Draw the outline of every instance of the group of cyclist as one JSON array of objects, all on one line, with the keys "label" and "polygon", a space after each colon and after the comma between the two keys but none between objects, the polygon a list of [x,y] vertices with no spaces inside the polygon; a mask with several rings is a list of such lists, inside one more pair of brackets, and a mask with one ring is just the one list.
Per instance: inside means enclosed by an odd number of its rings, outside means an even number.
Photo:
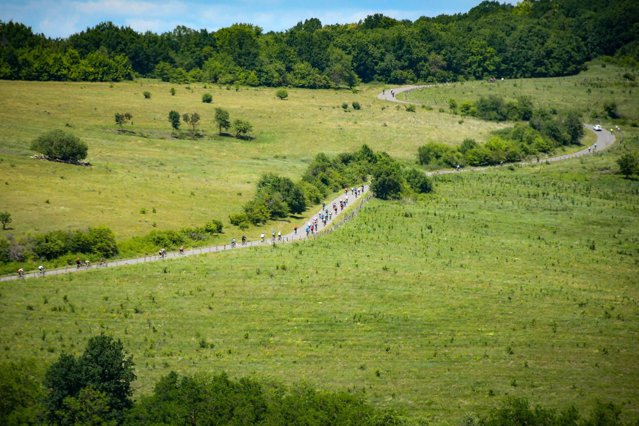
[{"label": "group of cyclist", "polygon": [[[322,209],[305,227],[306,236],[312,235],[319,231],[319,222],[324,226],[333,219],[332,218],[347,207],[349,193],[357,198],[364,193],[364,184],[360,187],[344,188],[344,196],[332,204],[330,211],[324,202],[322,205]],[[273,230],[271,236],[271,241],[274,242],[283,240],[282,232]],[[77,257],[76,262],[77,269],[83,267],[90,268],[90,260],[82,261]],[[167,255],[167,250],[163,248],[158,251],[158,257],[164,259]],[[42,265],[38,266],[38,274],[43,277],[46,272],[46,268]],[[25,278],[25,272],[23,268],[19,268],[17,272],[19,278]],[[241,241],[243,246],[247,244],[247,236],[242,234]],[[264,231],[260,235],[260,242],[265,242],[266,237]],[[179,255],[185,255],[184,245],[179,248]],[[298,235],[298,227],[294,226],[293,239]],[[234,237],[231,241],[231,248],[235,248],[237,243]],[[101,260],[99,266],[106,266],[106,260]]]}]

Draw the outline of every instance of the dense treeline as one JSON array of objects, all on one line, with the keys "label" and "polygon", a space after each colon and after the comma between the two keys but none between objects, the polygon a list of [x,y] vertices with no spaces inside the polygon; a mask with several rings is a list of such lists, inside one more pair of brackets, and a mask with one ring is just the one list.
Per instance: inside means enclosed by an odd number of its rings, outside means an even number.
[{"label": "dense treeline", "polygon": [[138,33],[130,28],[103,23],[64,39],[49,39],[16,22],[0,23],[0,79],[112,81],[130,79],[135,75],[155,77],[174,82],[202,81],[215,83],[318,88],[352,86],[361,81],[377,81],[398,84],[417,81],[449,81],[497,77],[535,77],[574,74],[581,70],[585,62],[597,56],[618,54],[635,63],[639,58],[637,27],[639,4],[632,0],[523,0],[515,6],[494,1],[484,1],[466,13],[400,21],[378,14],[372,15],[356,24],[324,25],[316,18],[307,19],[287,31],[263,33],[261,28],[248,24],[238,24],[212,32],[179,26],[166,34]]},{"label": "dense treeline", "polygon": [[[225,373],[188,376],[170,372],[157,382],[152,393],[133,401],[131,383],[136,379],[133,358],[125,352],[122,342],[103,334],[89,339],[85,351],[78,356],[64,353],[42,374],[39,366],[26,362],[7,362],[0,364],[0,422],[5,425],[31,424],[120,425],[173,425],[180,424],[203,425],[399,425],[410,424],[406,419],[395,413],[380,409],[366,402],[362,394],[318,390],[306,385],[285,386],[278,383],[262,381],[252,378],[231,379]],[[597,402],[588,417],[583,416],[573,407],[558,411],[530,405],[526,399],[506,399],[502,405],[483,416],[467,415],[462,423],[468,425],[545,425],[623,425],[620,408],[611,403]]]}]

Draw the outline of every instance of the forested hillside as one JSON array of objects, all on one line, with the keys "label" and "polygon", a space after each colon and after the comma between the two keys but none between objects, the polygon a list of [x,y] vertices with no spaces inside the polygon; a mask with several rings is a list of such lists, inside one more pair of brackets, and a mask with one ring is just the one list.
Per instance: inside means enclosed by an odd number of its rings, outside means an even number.
[{"label": "forested hillside", "polygon": [[286,31],[263,33],[261,28],[248,24],[237,24],[212,32],[178,26],[173,31],[161,34],[141,33],[106,22],[64,39],[50,39],[17,22],[0,23],[0,79],[79,81],[118,81],[144,76],[180,83],[194,81],[260,86],[289,86],[313,88],[352,87],[358,83],[376,81],[397,84],[421,81],[436,82],[497,77],[537,77],[575,74],[583,68],[585,62],[599,55],[615,55],[634,64],[639,58],[639,3],[633,0],[523,0],[515,6],[487,0],[463,14],[423,17],[413,21],[399,21],[379,14],[371,15],[359,23],[323,26],[319,19],[310,18]]}]

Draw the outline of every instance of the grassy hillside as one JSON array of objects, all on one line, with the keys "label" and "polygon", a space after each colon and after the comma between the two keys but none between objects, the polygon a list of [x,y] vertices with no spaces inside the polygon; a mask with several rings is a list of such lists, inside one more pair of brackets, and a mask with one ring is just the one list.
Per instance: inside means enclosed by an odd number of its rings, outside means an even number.
[{"label": "grassy hillside", "polygon": [[608,121],[603,107],[605,102],[614,101],[617,105],[619,113],[627,119],[621,121],[627,124],[636,123],[639,117],[639,104],[636,100],[637,84],[637,70],[622,68],[600,59],[589,64],[588,70],[574,76],[555,78],[540,78],[499,80],[495,82],[475,81],[447,84],[401,94],[397,98],[422,104],[438,110],[443,109],[449,112],[449,99],[455,99],[459,105],[465,101],[476,101],[480,96],[497,95],[513,101],[520,96],[530,97],[538,106],[563,110],[575,109],[583,114],[585,120],[592,123],[599,122],[604,124]]},{"label": "grassy hillside", "polygon": [[103,332],[122,338],[136,362],[138,394],[149,391],[156,380],[171,369],[185,373],[225,370],[234,376],[255,375],[291,382],[308,381],[320,387],[363,391],[371,401],[436,423],[455,424],[468,412],[483,412],[508,395],[528,397],[532,402],[555,408],[573,404],[585,412],[597,398],[622,405],[626,418],[639,417],[639,370],[635,359],[639,348],[639,291],[635,283],[639,272],[639,183],[610,174],[613,154],[552,165],[437,177],[437,194],[403,202],[372,201],[351,224],[318,241],[267,249],[255,249],[88,273],[3,284],[0,294],[2,359],[32,357],[51,363],[62,351],[81,352],[88,337]]},{"label": "grassy hillside", "polygon": [[[469,119],[462,127],[454,117],[423,110],[413,113],[374,99],[382,87],[366,86],[358,95],[347,91],[289,90],[289,100],[281,101],[275,97],[275,89],[230,89],[197,85],[187,87],[149,81],[110,84],[14,82],[0,81],[0,175],[4,177],[0,197],[13,216],[13,234],[107,225],[121,238],[145,234],[153,229],[173,229],[201,225],[213,217],[228,222],[228,214],[237,212],[246,201],[252,198],[256,182],[263,173],[270,172],[298,179],[309,161],[320,151],[332,154],[354,150],[365,143],[408,162],[415,162],[417,147],[429,140],[459,143],[465,137],[485,138],[491,130],[503,126]],[[89,144],[90,169],[30,159],[30,140],[52,128],[70,130]],[[213,114],[216,107],[228,109],[232,119],[243,118],[254,124],[256,140],[246,141],[218,136]],[[171,109],[181,112],[198,112],[202,118],[200,129],[207,135],[200,140],[173,139],[167,116]],[[114,119],[115,112],[131,112],[134,125],[124,127],[136,134],[118,134]],[[202,104],[201,96],[209,91],[213,96],[213,104]],[[350,104],[358,100],[363,108],[355,112]],[[349,112],[342,111],[342,101],[349,104]],[[151,92],[151,99],[144,99],[143,91]],[[170,96],[170,87],[176,87],[176,96]]]},{"label": "grassy hillside", "polygon": [[[623,80],[623,92],[616,88],[622,69],[594,65],[586,74],[570,78],[595,79],[603,72],[610,76],[604,83],[623,115],[624,141],[605,154],[549,165],[505,168],[435,177],[436,193],[422,198],[393,202],[371,201],[351,223],[326,237],[308,243],[252,249],[0,285],[0,360],[30,358],[47,365],[64,352],[80,353],[89,337],[104,332],[122,339],[137,365],[136,397],[150,390],[159,377],[169,372],[226,371],[233,376],[255,375],[290,382],[307,381],[321,388],[361,390],[370,401],[437,424],[456,424],[469,412],[484,412],[508,396],[521,396],[548,407],[576,406],[586,412],[597,398],[621,405],[625,419],[639,419],[639,308],[639,181],[619,177],[614,160],[626,149],[639,151],[637,101],[625,95],[634,88]],[[278,101],[273,90],[179,87],[172,98],[167,84],[146,81],[111,85],[0,82],[0,139],[1,209],[12,212],[14,234],[106,224],[122,239],[156,229],[173,229],[202,224],[213,216],[225,220],[253,195],[256,179],[267,170],[297,179],[314,153],[350,151],[364,143],[412,163],[418,146],[432,139],[454,144],[469,136],[482,141],[498,125],[441,113],[421,107],[414,113],[373,99],[382,87],[367,86],[357,95],[348,92],[289,90],[289,101]],[[51,128],[66,126],[89,143],[91,169],[29,159],[30,139]],[[257,140],[245,141],[214,136],[213,110],[217,105],[229,109],[232,118],[244,118],[255,124]],[[166,115],[170,109],[200,112],[205,139],[172,139]],[[548,79],[546,90],[535,91],[534,102],[545,103],[570,97],[589,116],[589,102],[564,80]],[[461,86],[477,97],[488,83],[479,82],[433,89],[447,102]],[[131,111],[136,135],[117,134],[113,113]],[[341,102],[360,101],[363,110],[343,112]],[[213,105],[199,102],[204,91],[213,93]],[[141,95],[145,89],[153,94],[148,101]]]}]

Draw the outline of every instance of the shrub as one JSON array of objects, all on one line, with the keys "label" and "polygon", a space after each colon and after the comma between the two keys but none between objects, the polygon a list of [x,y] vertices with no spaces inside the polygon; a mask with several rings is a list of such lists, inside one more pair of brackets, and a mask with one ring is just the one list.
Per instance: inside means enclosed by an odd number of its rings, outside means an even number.
[{"label": "shrub", "polygon": [[114,116],[116,124],[122,129],[123,125],[127,123],[127,122],[131,122],[132,118],[132,114],[128,112],[124,113],[115,113],[115,116]]},{"label": "shrub", "polygon": [[94,254],[101,257],[107,258],[117,255],[119,251],[117,245],[113,232],[108,227],[98,227],[94,228],[89,228],[88,231],[52,231],[48,233],[32,237],[30,241],[32,253],[38,258],[49,260],[54,259],[72,253]]},{"label": "shrub", "polygon": [[343,102],[341,105],[342,109],[344,109],[345,112],[348,108],[348,104],[347,102]]},{"label": "shrub", "polygon": [[266,203],[264,199],[259,198],[255,198],[243,206],[244,213],[250,222],[255,225],[266,223],[270,217],[269,210]]},{"label": "shrub", "polygon": [[288,98],[288,93],[286,89],[282,88],[281,88],[276,91],[276,97],[280,99],[280,100],[284,100]]},{"label": "shrub", "polygon": [[239,119],[236,119],[233,123],[233,127],[235,131],[236,137],[237,138],[248,138],[249,133],[251,132],[253,128],[251,124],[247,121]]},{"label": "shrub", "polygon": [[431,180],[422,172],[413,168],[410,168],[405,171],[405,178],[407,183],[414,192],[421,193],[427,193],[431,192],[433,188]]},{"label": "shrub", "polygon": [[44,396],[44,389],[42,383],[43,372],[38,364],[32,361],[1,361],[0,366],[0,423],[5,425],[34,424],[42,423],[42,419],[37,420],[42,409],[41,402]]},{"label": "shrub", "polygon": [[232,225],[240,227],[241,229],[245,229],[248,228],[249,223],[249,219],[246,213],[237,213],[239,214],[235,214],[229,215],[229,220]]},{"label": "shrub", "polygon": [[304,212],[306,209],[306,199],[301,188],[290,179],[285,177],[280,177],[273,174],[267,174],[262,176],[257,185],[258,196],[265,196],[269,194],[270,198],[274,198],[278,193],[286,205],[286,210],[290,211],[290,213],[298,214]]},{"label": "shrub", "polygon": [[357,101],[353,101],[352,104],[353,109],[356,110],[361,110],[361,106],[359,102]]},{"label": "shrub", "polygon": [[432,142],[418,148],[418,160],[419,164],[425,165],[434,164],[441,164],[441,160],[446,157],[453,154],[453,148],[446,145]]},{"label": "shrub", "polygon": [[508,109],[502,97],[491,95],[487,97],[482,97],[475,103],[476,111],[476,115],[480,118],[491,121],[504,121],[508,119]]},{"label": "shrub", "polygon": [[222,233],[223,229],[223,225],[222,222],[216,219],[214,219],[204,225],[204,231],[210,234],[218,234]]},{"label": "shrub", "polygon": [[461,103],[459,108],[460,110],[461,115],[466,116],[475,116],[477,112],[476,108],[472,103],[468,101],[465,101]]},{"label": "shrub", "polygon": [[200,115],[196,112],[192,112],[194,113],[185,113],[181,116],[183,121],[191,126],[191,133],[194,138],[196,134],[196,129],[199,124],[200,119]]},{"label": "shrub", "polygon": [[178,130],[180,126],[180,115],[178,111],[173,110],[171,111],[170,111],[168,115],[168,119],[171,124],[171,125],[174,130]]},{"label": "shrub", "polygon": [[605,101],[603,107],[604,111],[607,115],[609,117],[613,119],[621,117],[620,116],[618,112],[616,102],[612,101]]},{"label": "shrub", "polygon": [[61,161],[74,163],[86,158],[88,149],[87,144],[74,135],[65,132],[61,130],[53,130],[40,136],[31,143],[31,150],[44,154],[47,158]]},{"label": "shrub", "polygon": [[463,154],[464,154],[468,151],[478,146],[477,142],[473,139],[468,138],[464,140],[459,148],[459,151]]},{"label": "shrub", "polygon": [[6,230],[7,229],[7,225],[11,223],[12,222],[12,218],[10,213],[6,211],[1,211],[0,214],[0,222],[2,225],[2,230]]},{"label": "shrub", "polygon": [[171,230],[167,230],[163,231],[159,230],[154,230],[148,235],[148,239],[158,248],[174,248],[179,246],[185,243],[185,239],[183,234],[179,232]]},{"label": "shrub", "polygon": [[211,103],[213,99],[212,95],[210,93],[206,93],[202,95],[202,102],[205,103]]},{"label": "shrub", "polygon": [[4,237],[0,237],[0,263],[6,263],[10,261],[11,261],[11,243],[8,239],[3,236]]},{"label": "shrub", "polygon": [[150,99],[151,97],[151,92],[147,91],[145,91],[144,90],[143,95],[145,99]]},{"label": "shrub", "polygon": [[405,108],[406,111],[409,112],[416,112],[416,108],[415,105],[407,105]]},{"label": "shrub", "polygon": [[[299,385],[290,388],[276,383],[259,382],[252,378],[231,379],[224,373],[213,375],[181,376],[173,371],[159,380],[152,394],[142,399],[129,414],[127,424],[184,424],[186,419],[197,419],[197,424],[214,425],[248,424],[273,425],[364,425],[404,425],[402,419],[392,413],[380,411],[365,401],[363,395],[344,392],[318,391],[306,385]],[[201,346],[207,346],[205,341]]]},{"label": "shrub", "polygon": [[634,153],[628,152],[619,157],[616,161],[620,168],[620,172],[627,178],[634,174],[639,173],[639,157]]},{"label": "shrub", "polygon": [[97,227],[95,228],[89,228],[87,234],[87,238],[91,252],[99,255],[102,257],[107,258],[112,257],[118,254],[118,249],[114,233],[109,227]]},{"label": "shrub", "polygon": [[175,96],[176,92],[175,88],[172,87],[170,90],[170,92],[171,96]]}]

